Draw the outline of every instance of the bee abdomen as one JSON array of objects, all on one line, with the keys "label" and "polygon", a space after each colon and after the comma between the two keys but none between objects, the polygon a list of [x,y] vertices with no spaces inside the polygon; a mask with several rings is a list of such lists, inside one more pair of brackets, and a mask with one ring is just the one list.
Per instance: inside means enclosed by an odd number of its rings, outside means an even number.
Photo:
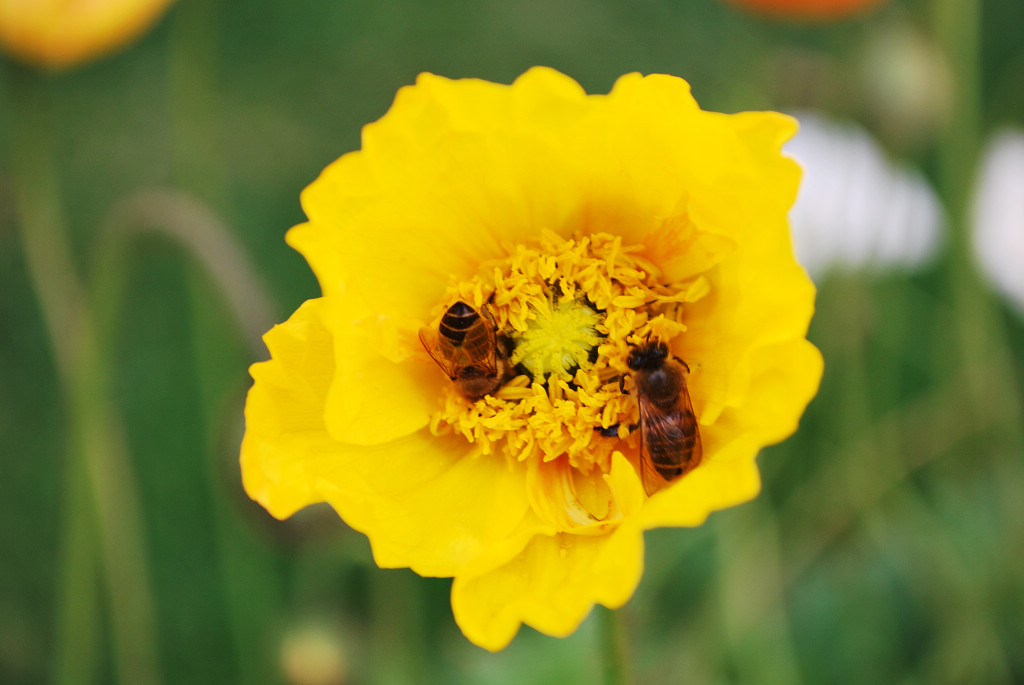
[{"label": "bee abdomen", "polygon": [[669,480],[684,473],[693,457],[698,443],[698,436],[695,417],[691,411],[684,410],[671,416],[659,432],[658,439],[651,439],[647,446],[648,453],[651,463],[662,476]]},{"label": "bee abdomen", "polygon": [[647,447],[651,461],[657,466],[664,466],[677,465],[686,460],[687,456],[694,450],[696,443],[696,436],[692,434],[685,434],[666,440],[651,441]]},{"label": "bee abdomen", "polygon": [[680,476],[684,473],[685,467],[681,465],[669,466],[665,466],[654,464],[654,467],[658,474],[667,481],[671,481]]},{"label": "bee abdomen", "polygon": [[458,345],[462,343],[468,330],[473,326],[480,317],[476,310],[463,302],[459,301],[449,307],[442,318],[439,327],[440,334],[453,344]]}]

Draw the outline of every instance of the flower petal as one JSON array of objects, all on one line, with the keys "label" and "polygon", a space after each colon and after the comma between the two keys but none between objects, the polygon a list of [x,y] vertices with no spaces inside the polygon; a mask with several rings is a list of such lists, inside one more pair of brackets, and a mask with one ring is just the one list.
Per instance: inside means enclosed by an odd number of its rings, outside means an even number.
[{"label": "flower petal", "polygon": [[606,536],[591,536],[562,533],[554,536],[540,535],[534,537],[520,554],[509,562],[482,575],[456,577],[452,589],[452,606],[456,621],[466,636],[476,644],[492,651],[500,650],[509,643],[523,622],[551,636],[563,637],[573,632],[597,602],[616,609],[631,597],[641,577],[643,568],[643,537],[635,527],[622,525]]},{"label": "flower petal", "polygon": [[755,457],[763,446],[780,441],[794,432],[805,407],[816,392],[822,375],[823,362],[820,352],[806,340],[798,339],[760,348],[752,354],[752,377],[741,407],[725,409],[714,424],[700,427],[706,458],[700,466],[679,481],[652,497],[638,517],[644,528],[667,526],[699,526],[710,512],[726,508],[752,499],[759,492],[760,482]]},{"label": "flower petal", "polygon": [[323,320],[330,310],[322,298],[305,302],[286,323],[277,326],[264,336],[273,359],[253,365],[254,386],[248,395],[246,409],[247,426],[241,453],[243,481],[247,493],[280,519],[307,505],[328,500],[348,524],[368,535],[380,566],[407,566],[424,575],[451,576],[486,548],[491,564],[514,556],[536,532],[550,532],[531,513],[524,489],[525,469],[509,467],[502,459],[469,456],[470,446],[459,438],[438,438],[421,431],[390,443],[365,447],[334,440],[324,423],[324,408],[334,364],[334,344]]},{"label": "flower petal", "polygon": [[759,446],[748,438],[741,438],[730,443],[726,449],[719,450],[714,459],[708,459],[680,480],[651,497],[634,522],[646,529],[668,526],[681,526],[694,527],[702,524],[711,512],[727,508],[748,501],[756,496],[760,489],[760,476],[754,459]]},{"label": "flower petal", "polygon": [[286,518],[303,507],[321,500],[312,487],[316,474],[327,469],[344,454],[345,448],[330,437],[323,428],[324,401],[334,365],[333,341],[320,319],[326,304],[322,298],[306,301],[286,322],[276,326],[263,337],[272,355],[271,360],[255,364],[249,369],[255,381],[247,396],[245,413],[246,429],[241,448],[242,482],[247,493],[277,518]]},{"label": "flower petal", "polygon": [[562,199],[575,194],[553,192],[566,186],[566,164],[575,164],[558,149],[560,127],[550,117],[560,108],[574,111],[590,106],[576,82],[552,70],[536,69],[522,75],[515,88],[472,79],[455,81],[428,74],[421,75],[415,87],[401,89],[389,113],[363,130],[363,150],[348,154],[329,166],[302,194],[302,204],[310,223],[294,228],[288,241],[309,259],[326,294],[339,293],[342,283],[358,299],[373,303],[375,311],[417,317],[435,305],[450,277],[465,278],[477,272],[482,261],[502,255],[501,242],[535,234],[542,228],[558,229],[573,207]]},{"label": "flower petal", "polygon": [[[450,382],[425,355],[413,331],[417,326],[403,325],[401,330],[391,317],[375,317],[343,324],[344,319],[339,317],[332,322],[336,369],[325,400],[326,428],[337,441],[361,445],[376,445],[408,435],[427,425],[431,411],[435,410],[442,385]],[[396,361],[395,357],[408,357],[418,353],[417,360]]]},{"label": "flower petal", "polygon": [[493,554],[499,546],[505,559],[515,555],[535,532],[550,530],[533,516],[526,498],[524,470],[487,456],[471,456],[464,440],[456,437],[438,438],[423,431],[386,444],[350,449],[336,468],[321,473],[316,484],[317,493],[332,505],[349,525],[369,536],[376,563],[382,567],[408,567],[425,576],[453,576],[483,552]]},{"label": "flower petal", "polygon": [[615,527],[625,517],[631,516],[642,508],[643,492],[636,470],[620,452],[613,452],[609,474],[602,474],[599,469],[593,469],[585,474],[569,465],[569,458],[564,455],[551,461],[532,460],[528,465],[526,485],[528,498],[532,508],[539,518],[556,530],[586,535],[600,535]]},{"label": "flower petal", "polygon": [[817,392],[823,372],[824,362],[820,351],[805,339],[795,339],[760,348],[751,355],[750,364],[751,380],[741,407],[727,409],[722,415],[718,429],[740,434],[751,434],[762,445],[774,444],[794,433],[806,406]]},{"label": "flower petal", "polygon": [[742,197],[723,204],[737,208],[739,213],[728,221],[740,228],[735,235],[737,249],[729,257],[728,264],[708,272],[713,291],[690,307],[685,318],[688,328],[680,355],[695,367],[691,390],[694,407],[703,424],[713,423],[726,406],[740,406],[751,381],[751,354],[760,347],[805,336],[814,307],[815,286],[794,259],[786,215],[795,195],[801,171],[792,161],[778,154],[783,139],[795,130],[792,119],[770,113],[744,113],[733,126],[744,143],[745,158],[736,187],[742,188]]}]

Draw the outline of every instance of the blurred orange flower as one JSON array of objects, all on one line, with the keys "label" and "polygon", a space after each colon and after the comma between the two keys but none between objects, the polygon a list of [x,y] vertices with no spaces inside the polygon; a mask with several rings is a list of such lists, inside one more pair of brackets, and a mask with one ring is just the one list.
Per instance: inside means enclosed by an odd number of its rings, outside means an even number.
[{"label": "blurred orange flower", "polygon": [[66,68],[113,51],[139,36],[159,18],[173,0],[0,0],[0,45],[8,52],[25,61],[55,69]]},{"label": "blurred orange flower", "polygon": [[847,17],[880,4],[885,0],[727,0],[733,4],[762,14],[783,18],[827,21],[840,19]]}]

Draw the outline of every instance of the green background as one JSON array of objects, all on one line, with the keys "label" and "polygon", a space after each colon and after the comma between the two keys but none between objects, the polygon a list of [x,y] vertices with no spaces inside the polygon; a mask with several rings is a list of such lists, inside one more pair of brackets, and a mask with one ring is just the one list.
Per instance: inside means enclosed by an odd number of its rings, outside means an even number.
[{"label": "green background", "polygon": [[[326,642],[346,663],[349,683],[593,683],[605,678],[607,613],[600,609],[569,639],[553,639],[524,627],[508,649],[493,655],[468,643],[451,620],[449,581],[374,567],[366,540],[319,506],[279,523],[243,495],[237,463],[248,364],[267,355],[222,296],[221,284],[161,222],[224,228],[255,274],[215,253],[213,260],[252,306],[244,324],[262,331],[320,292],[308,266],[282,241],[285,230],[303,220],[298,194],[330,161],[359,146],[360,127],[384,114],[397,90],[423,71],[508,82],[534,64],[549,65],[573,76],[590,92],[605,92],[626,71],[661,72],[686,77],[703,108],[724,111],[813,108],[865,124],[893,157],[918,166],[941,193],[953,223],[939,257],[914,273],[832,273],[819,282],[818,313],[809,336],[826,356],[825,378],[795,437],[759,456],[765,486],[757,501],[713,515],[703,527],[648,532],[647,569],[635,597],[617,614],[630,678],[636,683],[1024,683],[1024,320],[985,288],[967,251],[963,217],[981,143],[998,124],[1024,124],[1024,5],[1017,0],[895,1],[855,18],[825,25],[772,22],[712,0],[412,2],[180,0],[153,30],[117,55],[54,75],[2,58],[0,88],[0,683],[313,683],[307,656],[305,680],[284,674],[282,653]],[[109,385],[87,378],[69,388],[63,377],[23,246],[23,188],[43,188],[40,205],[63,216],[76,275],[88,285]],[[915,35],[947,83],[946,97],[918,104],[886,87],[884,76],[915,57],[898,49],[878,65],[883,45],[910,46]],[[153,188],[184,203],[142,217],[130,207]],[[83,439],[102,446],[94,463],[74,458]],[[932,82],[927,70],[911,81]]]}]

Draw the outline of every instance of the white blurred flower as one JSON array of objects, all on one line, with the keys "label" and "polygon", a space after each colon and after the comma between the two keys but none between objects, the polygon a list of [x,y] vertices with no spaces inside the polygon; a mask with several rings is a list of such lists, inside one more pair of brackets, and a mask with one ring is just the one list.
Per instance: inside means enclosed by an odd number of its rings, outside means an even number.
[{"label": "white blurred flower", "polygon": [[795,251],[799,260],[815,280],[833,268],[852,270],[864,269],[879,270],[895,268],[910,269],[923,263],[935,253],[944,231],[944,213],[935,193],[920,174],[911,168],[891,165],[875,139],[855,124],[838,124],[812,113],[799,113],[800,131],[783,149],[804,168],[803,181],[795,204],[790,213]]},{"label": "white blurred flower", "polygon": [[1005,129],[993,136],[983,154],[980,172],[975,186],[972,211],[973,229],[972,239],[975,254],[983,273],[995,289],[1005,295],[1020,311],[1024,313],[1024,131]]}]

